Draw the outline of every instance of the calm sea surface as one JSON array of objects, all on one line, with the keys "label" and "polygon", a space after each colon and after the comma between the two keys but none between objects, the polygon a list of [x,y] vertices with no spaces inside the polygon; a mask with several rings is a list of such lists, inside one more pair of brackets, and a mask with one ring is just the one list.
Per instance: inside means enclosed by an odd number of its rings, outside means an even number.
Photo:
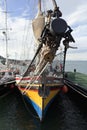
[{"label": "calm sea surface", "polygon": [[[83,101],[81,102],[76,101],[77,98],[80,98],[78,97],[77,96],[75,100],[74,98],[75,97],[67,94],[62,94],[64,93],[59,94],[55,101],[48,110],[47,114],[43,123],[40,123],[38,118],[37,120],[36,116],[34,112],[32,110],[30,106],[27,112],[27,110],[25,106],[22,98],[18,92],[14,91],[14,92],[3,98],[0,98],[0,130],[87,130],[87,100],[83,105]],[[81,70],[80,67],[80,65],[77,67],[75,61],[72,65],[72,62],[69,62],[70,66],[67,68],[73,71],[74,68],[76,68],[78,72],[79,70],[79,69],[84,73],[85,71],[87,75],[87,62],[83,62],[85,63],[85,65],[81,63]],[[69,68],[71,65],[71,69]],[[82,71],[82,67],[83,65],[83,69]],[[80,62],[78,63],[80,64]]]},{"label": "calm sea surface", "polygon": [[74,69],[76,69],[78,73],[79,72],[86,74],[87,74],[87,61],[67,61],[66,64],[66,68],[65,66],[66,71],[72,71],[73,73]]}]

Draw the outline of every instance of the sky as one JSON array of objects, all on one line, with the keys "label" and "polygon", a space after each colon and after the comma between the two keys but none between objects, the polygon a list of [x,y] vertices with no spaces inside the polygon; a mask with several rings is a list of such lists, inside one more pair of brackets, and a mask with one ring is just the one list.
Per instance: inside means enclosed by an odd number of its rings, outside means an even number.
[{"label": "sky", "polygon": [[[26,59],[33,57],[34,53],[34,40],[32,28],[32,21],[36,15],[37,11],[37,1],[39,0],[7,0],[7,25],[8,31],[7,29],[8,45],[8,54],[9,58],[22,59],[26,57]],[[75,40],[75,43],[70,43],[71,46],[77,47],[77,49],[68,49],[67,58],[67,60],[87,60],[87,0],[71,0],[73,1],[67,0],[56,0],[57,4],[62,12],[62,18],[66,20],[68,24],[73,30],[72,34]],[[4,32],[6,27],[5,22],[6,24],[5,15],[5,0],[0,0],[0,55],[6,57],[6,48],[5,35],[3,34],[3,30]],[[43,1],[42,6],[42,8],[46,10],[54,7],[52,5],[52,0],[41,0]]]}]

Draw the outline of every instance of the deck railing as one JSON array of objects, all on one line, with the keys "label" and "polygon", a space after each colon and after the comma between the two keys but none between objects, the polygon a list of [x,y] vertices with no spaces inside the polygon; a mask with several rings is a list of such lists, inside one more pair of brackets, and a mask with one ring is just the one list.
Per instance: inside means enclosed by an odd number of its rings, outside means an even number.
[{"label": "deck railing", "polygon": [[83,88],[87,90],[87,75],[85,74],[84,74],[77,72],[66,72],[65,74],[65,78],[69,80],[75,84],[79,85]]}]

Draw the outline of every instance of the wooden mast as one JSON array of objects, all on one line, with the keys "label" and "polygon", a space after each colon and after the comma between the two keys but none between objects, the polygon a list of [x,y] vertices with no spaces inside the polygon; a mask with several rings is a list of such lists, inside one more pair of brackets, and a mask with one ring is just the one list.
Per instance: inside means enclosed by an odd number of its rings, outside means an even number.
[{"label": "wooden mast", "polygon": [[57,4],[55,0],[52,0],[54,8],[57,8]]},{"label": "wooden mast", "polygon": [[5,34],[6,46],[6,68],[8,68],[8,45],[7,32],[7,1],[5,0],[5,23],[6,31],[3,31],[4,36]]},{"label": "wooden mast", "polygon": [[40,38],[43,28],[44,30],[45,22],[45,18],[42,12],[41,7],[41,0],[38,0],[38,12],[35,18],[32,22],[33,31],[34,33],[35,41],[36,45],[40,44],[41,43],[37,40]]},{"label": "wooden mast", "polygon": [[41,0],[38,0],[38,14],[41,14],[42,13],[41,8]]}]

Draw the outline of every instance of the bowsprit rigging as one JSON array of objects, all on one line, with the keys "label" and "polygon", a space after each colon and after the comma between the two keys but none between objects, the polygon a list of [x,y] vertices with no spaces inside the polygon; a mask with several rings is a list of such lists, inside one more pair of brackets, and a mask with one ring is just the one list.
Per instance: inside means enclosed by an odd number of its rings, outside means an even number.
[{"label": "bowsprit rigging", "polygon": [[[32,59],[31,63],[28,68],[29,69],[35,60],[37,60],[36,63],[36,70],[38,71],[35,71],[35,75],[38,75],[46,64],[47,62],[51,63],[53,60],[55,56],[56,52],[58,49],[60,45],[62,38],[64,38],[64,42],[63,40],[64,46],[66,46],[70,43],[68,42],[75,42],[71,34],[72,30],[67,24],[65,20],[61,18],[62,14],[60,10],[59,11],[59,7],[57,7],[56,2],[53,1],[54,9],[55,10],[47,10],[47,14],[45,16],[41,10],[41,1],[39,0],[38,9],[39,7],[38,15],[33,21],[32,23],[34,35],[36,40],[36,43],[38,47],[33,59]],[[27,70],[24,75],[25,76],[27,72]],[[39,24],[39,28],[38,26]]]},{"label": "bowsprit rigging", "polygon": [[[70,26],[69,27],[67,23],[62,17],[62,13],[59,9],[55,0],[52,0],[54,9],[52,10],[50,9],[48,10],[44,13],[41,8],[41,0],[38,0],[38,13],[34,20],[32,22],[32,26],[35,39],[35,43],[37,47],[37,49],[33,58],[22,78],[17,78],[18,82],[18,87],[22,94],[23,94],[24,98],[26,98],[31,102],[39,117],[41,121],[42,121],[46,113],[48,107],[51,102],[54,98],[59,92],[63,86],[63,79],[65,60],[67,48],[69,48],[69,43],[71,42],[75,42],[75,41],[71,34],[72,30]],[[60,53],[56,56],[56,52],[59,51],[59,48],[61,44],[62,41],[65,49],[63,52],[62,60],[59,58],[61,53]]]}]

